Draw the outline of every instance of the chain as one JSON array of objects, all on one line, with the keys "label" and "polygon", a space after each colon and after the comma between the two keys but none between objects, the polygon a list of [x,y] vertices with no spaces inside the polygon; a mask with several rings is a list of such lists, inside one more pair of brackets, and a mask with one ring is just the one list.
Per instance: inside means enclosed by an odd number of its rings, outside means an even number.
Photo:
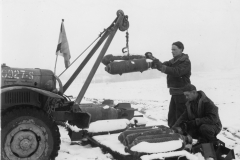
[{"label": "chain", "polygon": [[57,108],[62,105],[62,104],[61,100],[60,100],[50,97],[49,96],[46,102],[44,107],[46,112],[47,112],[50,117],[52,117],[52,113],[55,112],[56,108]]},{"label": "chain", "polygon": [[[127,29],[126,36],[125,35],[126,39],[126,45],[122,50],[123,53],[126,53],[127,52],[127,57],[129,57],[129,34]],[[124,50],[126,49],[127,51]]]},{"label": "chain", "polygon": [[127,29],[126,36],[126,45],[128,54],[127,54],[129,57],[129,34]]}]

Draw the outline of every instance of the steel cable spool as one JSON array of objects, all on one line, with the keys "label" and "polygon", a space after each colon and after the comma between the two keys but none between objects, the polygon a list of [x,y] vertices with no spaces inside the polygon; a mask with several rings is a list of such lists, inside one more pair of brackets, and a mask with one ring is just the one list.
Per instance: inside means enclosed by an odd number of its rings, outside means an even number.
[{"label": "steel cable spool", "polygon": [[[120,134],[118,138],[120,142],[124,144],[124,145],[128,145],[129,144],[137,137],[142,135],[146,132],[148,132],[151,130],[147,129],[142,129],[140,130],[127,130]],[[161,132],[164,130],[160,129],[157,129],[157,131]]]},{"label": "steel cable spool", "polygon": [[171,130],[167,130],[160,128],[159,129],[147,131],[138,133],[129,134],[126,138],[126,140],[125,140],[127,145],[132,143],[135,139],[141,136],[151,136],[159,134],[159,135],[164,134],[172,134],[175,132]]},{"label": "steel cable spool", "polygon": [[172,141],[179,141],[181,138],[182,142],[181,143],[182,145],[178,148],[175,150],[180,150],[184,149],[187,143],[185,142],[187,142],[186,137],[176,133],[174,134],[165,134],[156,136],[159,138],[155,138],[151,139],[151,138],[146,139],[142,139],[138,140],[139,139],[134,140],[131,145],[126,146],[124,150],[132,155],[140,157],[139,156],[146,154],[146,152],[142,152],[132,151],[132,147],[136,146],[137,145],[142,142],[152,143],[154,144],[158,143],[162,143],[167,142],[165,143]]},{"label": "steel cable spool", "polygon": [[160,138],[168,137],[172,137],[175,135],[173,133],[167,134],[168,133],[164,133],[160,134],[152,135],[140,136],[134,139],[136,140],[133,141],[144,141],[150,139],[152,140]]},{"label": "steel cable spool", "polygon": [[174,133],[166,134],[168,133],[165,133],[156,135],[141,136],[137,137],[132,143],[131,146],[132,144],[132,146],[137,144],[143,141],[151,143],[164,142],[170,141],[173,140],[179,140],[179,139],[183,140],[184,145],[187,144],[191,144],[192,142],[192,138],[188,136],[184,136],[178,133]]},{"label": "steel cable spool", "polygon": [[126,150],[130,150],[131,147],[141,142],[156,143],[166,142],[169,141],[182,139],[183,143],[182,147],[185,147],[186,144],[191,144],[192,142],[192,137],[188,135],[186,136],[182,135],[178,130],[174,130],[165,126],[159,125],[161,126],[155,127],[144,127],[130,128],[120,134],[118,138],[121,143],[129,149]]},{"label": "steel cable spool", "polygon": [[[128,146],[130,149],[134,146],[142,142],[155,143],[159,143],[171,141],[175,140],[179,140],[179,137],[175,135],[171,135],[165,134],[167,135],[163,135],[162,137],[152,139],[148,139],[134,140],[133,143]],[[183,141],[183,145],[185,145],[184,143]]]},{"label": "steel cable spool", "polygon": [[181,146],[178,146],[180,147],[173,150],[175,151],[184,149],[186,145],[191,143],[188,136],[184,136],[180,134],[176,133],[173,134],[168,134],[154,135],[150,138],[151,137],[139,137],[134,140],[131,144],[125,147],[125,151],[131,154],[131,155],[140,156],[145,154],[147,153],[143,152],[132,151],[132,147],[136,146],[137,145],[142,142],[153,143],[153,144],[160,143],[167,143],[173,141],[179,141],[181,142]]},{"label": "steel cable spool", "polygon": [[154,134],[163,132],[163,131],[167,129],[165,128],[169,128],[168,127],[161,125],[157,125],[159,126],[153,126],[143,127],[129,128],[125,131],[121,133],[118,137],[118,140],[122,143],[127,140],[127,136],[130,135],[134,137],[133,139],[134,139],[140,135],[147,135],[143,132],[147,132],[149,134],[153,133]]}]

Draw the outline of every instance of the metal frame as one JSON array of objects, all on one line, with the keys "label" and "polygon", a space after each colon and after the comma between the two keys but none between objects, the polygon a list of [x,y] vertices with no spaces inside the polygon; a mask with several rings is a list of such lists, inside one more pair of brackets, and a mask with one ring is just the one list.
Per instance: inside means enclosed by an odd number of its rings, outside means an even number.
[{"label": "metal frame", "polygon": [[[117,12],[117,17],[114,21],[106,30],[102,36],[83,61],[76,70],[63,87],[63,93],[65,92],[74,80],[85,66],[90,59],[104,41],[107,37],[107,39],[101,51],[92,68],[86,80],[75,101],[75,104],[80,104],[83,97],[92,80],[93,76],[95,75],[96,71],[100,64],[102,59],[104,56],[118,29],[124,25],[126,24],[124,22],[123,24],[124,15],[123,11],[119,10]],[[121,31],[123,31],[122,28]],[[126,29],[128,28],[127,26]]]}]

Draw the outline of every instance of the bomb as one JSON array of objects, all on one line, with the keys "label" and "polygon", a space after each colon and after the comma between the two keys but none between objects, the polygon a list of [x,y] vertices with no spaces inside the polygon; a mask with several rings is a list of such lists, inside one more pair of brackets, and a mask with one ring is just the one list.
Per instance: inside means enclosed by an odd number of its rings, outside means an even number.
[{"label": "bomb", "polygon": [[125,73],[136,72],[142,72],[148,70],[150,67],[151,69],[151,62],[147,62],[145,58],[141,58],[143,59],[128,60],[116,62],[112,62],[108,64],[105,68],[105,72],[106,71],[111,74],[116,75],[114,74],[119,74],[121,75]]}]

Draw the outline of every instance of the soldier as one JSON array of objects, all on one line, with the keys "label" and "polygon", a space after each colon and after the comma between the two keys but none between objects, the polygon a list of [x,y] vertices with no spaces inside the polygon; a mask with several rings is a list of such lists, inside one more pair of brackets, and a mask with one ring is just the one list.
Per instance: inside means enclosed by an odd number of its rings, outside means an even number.
[{"label": "soldier", "polygon": [[214,103],[207,97],[203,91],[197,91],[195,86],[191,84],[188,84],[183,88],[183,92],[186,97],[187,101],[186,105],[186,109],[184,112],[173,126],[173,128],[178,127],[180,127],[193,137],[193,138],[198,139],[198,143],[217,143],[218,139],[216,138],[217,134],[221,131],[222,127],[218,112],[218,107],[214,105]]},{"label": "soldier", "polygon": [[192,83],[190,82],[191,70],[191,63],[189,59],[188,55],[183,53],[184,47],[184,46],[181,42],[177,41],[172,44],[172,54],[174,58],[168,61],[162,63],[162,62],[157,59],[153,60],[152,64],[152,68],[156,68],[160,71],[166,74],[167,74],[167,87],[169,88],[170,94],[171,95],[172,95],[169,107],[168,118],[168,127],[172,127],[184,111],[186,107],[185,106],[186,101],[187,101],[181,89],[187,84]]}]

